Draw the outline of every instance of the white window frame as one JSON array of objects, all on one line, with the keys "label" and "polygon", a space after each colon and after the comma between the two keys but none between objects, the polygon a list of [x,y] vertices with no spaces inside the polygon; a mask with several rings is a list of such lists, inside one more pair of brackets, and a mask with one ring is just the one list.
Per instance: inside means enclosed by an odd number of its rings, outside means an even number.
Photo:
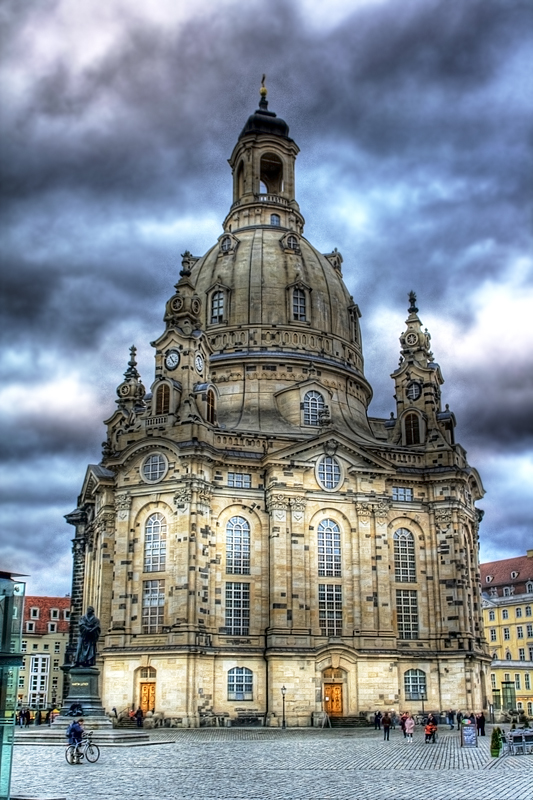
[{"label": "white window frame", "polygon": [[227,697],[228,701],[249,701],[253,700],[253,671],[245,667],[234,667],[228,671],[227,686]]},{"label": "white window frame", "polygon": [[317,530],[318,577],[341,577],[341,532],[339,526],[334,520],[328,518],[320,521]]},{"label": "white window frame", "polygon": [[145,573],[152,572],[164,572],[166,568],[167,526],[167,521],[165,516],[159,512],[154,512],[148,518],[145,523],[144,530],[144,539],[143,570]]},{"label": "white window frame", "polygon": [[250,583],[238,582],[226,582],[225,587],[225,627],[226,633],[235,636],[248,636],[250,624]]},{"label": "white window frame", "polygon": [[396,589],[396,605],[398,634],[398,638],[404,640],[417,640],[419,637],[418,595],[416,590],[408,589]]},{"label": "white window frame", "polygon": [[226,525],[226,574],[250,575],[251,543],[251,527],[249,521],[243,517],[239,516],[232,516]]},{"label": "white window frame", "polygon": [[322,636],[333,637],[342,636],[343,622],[342,595],[342,586],[338,584],[319,584],[318,589],[319,623]]},{"label": "white window frame", "polygon": [[414,498],[414,492],[412,487],[399,487],[392,486],[392,497],[393,501],[398,502],[413,502]]}]

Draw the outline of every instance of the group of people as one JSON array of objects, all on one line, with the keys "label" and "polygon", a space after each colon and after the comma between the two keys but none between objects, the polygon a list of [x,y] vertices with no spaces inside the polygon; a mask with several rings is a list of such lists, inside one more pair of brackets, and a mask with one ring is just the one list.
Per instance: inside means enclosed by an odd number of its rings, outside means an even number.
[{"label": "group of people", "polygon": [[[394,729],[399,722],[404,738],[412,743],[416,722],[412,714],[405,712],[398,718],[396,711],[392,710],[383,714],[379,711],[374,712],[374,730],[383,730],[384,741],[389,741],[390,729]],[[452,731],[457,719],[457,731],[466,720],[476,726],[478,735],[485,736],[486,719],[482,711],[476,714],[464,715],[460,710],[456,713],[450,709],[446,714],[446,720]],[[438,729],[438,723],[436,718],[430,711],[424,724],[425,742],[435,743]]]},{"label": "group of people", "polygon": [[51,709],[44,712],[39,709],[32,715],[31,709],[21,709],[16,716],[16,724],[22,727],[29,727],[32,722],[36,725],[46,724],[46,725],[50,726],[54,718],[59,712],[57,709]]}]

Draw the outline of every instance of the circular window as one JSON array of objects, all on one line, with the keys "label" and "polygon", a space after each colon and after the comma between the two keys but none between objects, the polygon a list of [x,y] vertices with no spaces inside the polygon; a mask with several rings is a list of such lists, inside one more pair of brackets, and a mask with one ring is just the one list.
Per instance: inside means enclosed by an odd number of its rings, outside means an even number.
[{"label": "circular window", "polygon": [[317,473],[317,479],[323,489],[330,491],[337,489],[341,482],[342,474],[341,467],[336,458],[327,456],[323,458],[318,462]]},{"label": "circular window", "polygon": [[421,385],[417,382],[412,382],[408,385],[406,393],[409,400],[417,400],[421,396],[422,390]]},{"label": "circular window", "polygon": [[159,481],[166,475],[168,464],[166,457],[161,454],[155,454],[148,457],[143,463],[141,471],[143,479],[151,484]]}]

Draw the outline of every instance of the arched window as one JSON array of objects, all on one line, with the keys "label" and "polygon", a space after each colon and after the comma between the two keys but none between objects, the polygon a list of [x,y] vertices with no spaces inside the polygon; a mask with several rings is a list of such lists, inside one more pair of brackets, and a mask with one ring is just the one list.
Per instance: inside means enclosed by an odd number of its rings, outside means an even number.
[{"label": "arched window", "polygon": [[299,321],[306,321],[307,318],[306,313],[306,298],[305,291],[300,288],[295,288],[293,291],[293,319]]},{"label": "arched window", "polygon": [[526,585],[526,593],[533,593],[533,582],[528,582]]},{"label": "arched window", "polygon": [[[528,605],[528,606],[525,607],[525,616],[530,617],[532,616],[532,607]],[[533,592],[533,587],[532,590]]]},{"label": "arched window", "polygon": [[427,699],[427,693],[426,676],[425,672],[419,669],[409,669],[404,674],[404,684],[405,700],[418,701]]},{"label": "arched window", "polygon": [[405,436],[406,445],[414,445],[420,443],[420,423],[418,415],[413,413],[408,413],[405,418]]},{"label": "arched window", "polygon": [[415,552],[413,535],[408,529],[400,528],[394,534],[394,546],[395,580],[398,582],[416,582],[416,577]]},{"label": "arched window", "polygon": [[215,424],[216,420],[215,395],[213,390],[209,389],[207,393],[207,422],[211,424]]},{"label": "arched window", "polygon": [[170,401],[170,390],[168,384],[164,383],[158,387],[156,394],[155,413],[156,415],[165,414],[169,413]]},{"label": "arched window", "polygon": [[280,193],[283,189],[283,165],[279,156],[274,153],[266,153],[261,157],[260,164],[260,182],[264,184],[268,193]]},{"label": "arched window", "polygon": [[160,513],[154,513],[147,520],[145,526],[144,559],[144,572],[155,572],[164,571],[166,567],[166,543],[167,525],[165,517]]},{"label": "arched window", "polygon": [[270,221],[271,225],[274,226],[280,226],[281,222],[280,216],[277,214],[271,214]]},{"label": "arched window", "polygon": [[341,551],[340,530],[338,525],[332,519],[325,519],[318,525],[318,573],[319,577],[341,577]]},{"label": "arched window", "polygon": [[298,241],[297,237],[291,234],[287,237],[286,244],[287,242],[287,247],[294,250],[298,249]]},{"label": "arched window", "polygon": [[250,526],[247,520],[239,516],[234,516],[228,522],[226,528],[226,573],[233,574],[250,574]]},{"label": "arched window", "polygon": [[321,411],[324,411],[325,407],[324,398],[319,392],[313,391],[308,391],[305,396],[303,402],[304,420],[304,424],[309,425],[319,425],[319,415]]},{"label": "arched window", "polygon": [[213,324],[222,322],[224,317],[224,293],[219,290],[212,293],[211,300],[211,323]]},{"label": "arched window", "polygon": [[338,487],[341,480],[341,469],[337,459],[327,456],[320,460],[318,467],[318,478],[323,487],[327,490],[332,490]]},{"label": "arched window", "polygon": [[228,671],[228,700],[253,700],[253,671],[244,667],[236,667]]}]

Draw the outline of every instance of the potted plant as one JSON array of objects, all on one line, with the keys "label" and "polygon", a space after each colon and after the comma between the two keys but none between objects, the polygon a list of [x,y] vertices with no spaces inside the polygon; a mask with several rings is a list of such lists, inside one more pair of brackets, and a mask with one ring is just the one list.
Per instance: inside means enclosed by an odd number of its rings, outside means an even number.
[{"label": "potted plant", "polygon": [[492,757],[497,757],[501,754],[503,734],[499,727],[494,727],[492,733],[490,747],[490,752]]}]

